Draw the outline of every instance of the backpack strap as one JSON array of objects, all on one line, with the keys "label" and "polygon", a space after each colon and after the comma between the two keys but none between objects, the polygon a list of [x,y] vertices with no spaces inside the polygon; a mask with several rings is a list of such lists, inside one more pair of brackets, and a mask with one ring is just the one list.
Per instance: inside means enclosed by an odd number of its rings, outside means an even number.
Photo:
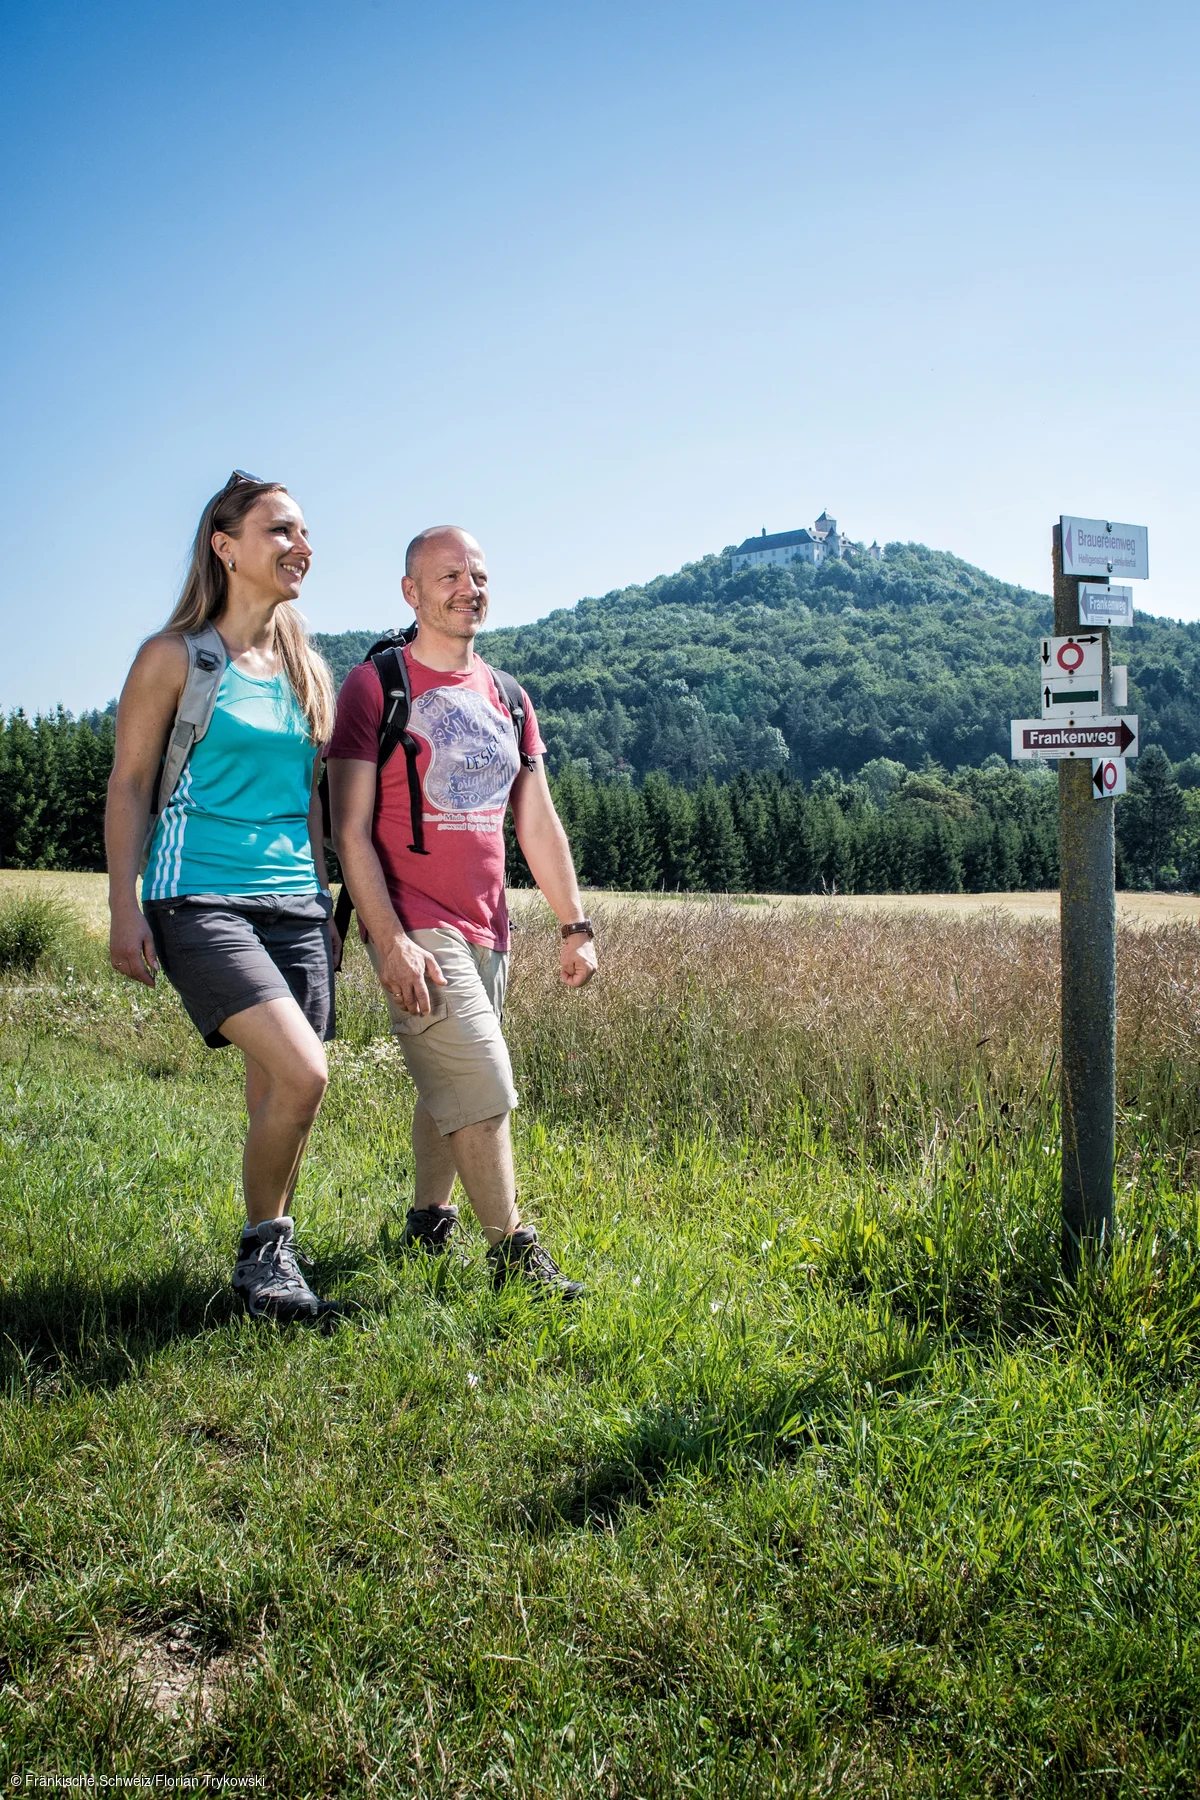
[{"label": "backpack strap", "polygon": [[415,854],[426,855],[423,826],[423,799],[417,765],[419,747],[415,738],[407,729],[412,699],[410,678],[401,640],[369,658],[379,678],[383,694],[383,709],[378,738],[378,766],[381,771],[398,746],[404,748],[412,838],[409,848]]},{"label": "backpack strap", "polygon": [[165,748],[143,847],[140,872],[144,873],[148,865],[150,843],[162,812],[170,802],[195,745],[205,736],[210,724],[219,687],[228,662],[228,654],[220,634],[211,622],[182,637],[190,659],[188,672],[178,706],[172,731]]},{"label": "backpack strap", "polygon": [[523,742],[527,713],[524,696],[521,686],[512,675],[489,664],[488,668],[509,710],[521,765],[527,769],[533,769],[538,758],[526,754],[523,748]]}]

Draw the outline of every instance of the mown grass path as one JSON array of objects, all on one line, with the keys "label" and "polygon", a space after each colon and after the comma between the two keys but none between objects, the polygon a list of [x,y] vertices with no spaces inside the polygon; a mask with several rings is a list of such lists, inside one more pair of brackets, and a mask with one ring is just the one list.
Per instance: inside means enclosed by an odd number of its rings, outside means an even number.
[{"label": "mown grass path", "polygon": [[612,915],[602,934],[605,978],[580,997],[555,992],[553,939],[531,910],[517,939],[511,1025],[523,1101],[517,1137],[523,1197],[566,1267],[590,1283],[582,1306],[544,1310],[487,1289],[478,1240],[436,1265],[400,1255],[411,1092],[360,955],[342,986],[343,1038],[296,1209],[321,1284],[354,1305],[353,1321],[328,1336],[251,1327],[229,1300],[241,1110],[234,1059],[199,1048],[169,991],[141,994],[107,974],[97,942],[80,934],[33,972],[0,980],[0,1582],[0,1776],[261,1776],[270,1794],[561,1795],[1189,1795],[1198,1784],[1200,1237],[1198,1197],[1200,930],[1160,928],[1122,935],[1120,1235],[1109,1264],[1070,1292],[1058,1283],[1054,930],[1009,919],[888,919],[826,909],[791,923],[719,906]]}]

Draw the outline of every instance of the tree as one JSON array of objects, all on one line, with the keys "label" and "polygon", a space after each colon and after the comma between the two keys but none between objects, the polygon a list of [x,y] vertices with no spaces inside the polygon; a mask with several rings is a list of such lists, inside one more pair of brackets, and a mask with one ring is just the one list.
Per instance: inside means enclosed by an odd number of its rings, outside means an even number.
[{"label": "tree", "polygon": [[719,788],[711,781],[706,781],[695,795],[695,822],[693,842],[693,857],[700,888],[710,892],[730,892],[745,889],[746,861],[743,845],[735,826],[727,789]]},{"label": "tree", "polygon": [[1127,882],[1146,889],[1179,884],[1178,864],[1182,847],[1182,831],[1189,814],[1183,792],[1174,778],[1168,758],[1160,747],[1152,745],[1140,755],[1125,798],[1117,803],[1116,827]]}]

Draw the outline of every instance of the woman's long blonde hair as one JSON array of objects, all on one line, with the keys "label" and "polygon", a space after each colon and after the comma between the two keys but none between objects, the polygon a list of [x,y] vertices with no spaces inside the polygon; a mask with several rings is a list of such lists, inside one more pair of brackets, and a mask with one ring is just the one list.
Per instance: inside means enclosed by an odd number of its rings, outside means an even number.
[{"label": "woman's long blonde hair", "polygon": [[[190,564],[180,597],[164,629],[169,632],[191,633],[205,623],[218,621],[228,598],[227,568],[211,546],[214,532],[222,532],[236,539],[247,515],[264,494],[288,491],[283,484],[234,474],[224,488],[210,499],[202,514],[192,548]],[[315,745],[327,742],[332,732],[334,715],[334,688],[330,669],[309,640],[304,619],[289,602],[275,609],[275,633],[283,667]]]}]

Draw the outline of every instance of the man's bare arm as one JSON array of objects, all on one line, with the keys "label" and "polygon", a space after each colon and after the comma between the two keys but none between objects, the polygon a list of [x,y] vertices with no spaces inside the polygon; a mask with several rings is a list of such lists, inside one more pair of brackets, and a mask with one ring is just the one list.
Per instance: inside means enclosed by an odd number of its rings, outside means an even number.
[{"label": "man's bare arm", "polygon": [[435,958],[410,939],[396,914],[372,839],[372,829],[378,768],[374,762],[332,757],[327,761],[332,838],[355,907],[378,957],[381,983],[406,1011],[422,1015],[431,1011],[427,984],[446,985]]},{"label": "man's bare arm", "polygon": [[[568,839],[555,808],[541,758],[536,758],[532,769],[523,768],[513,785],[511,802],[517,838],[535,882],[561,924],[569,924],[583,917],[582,902]],[[582,987],[597,970],[594,941],[579,936],[562,942],[560,961],[563,981],[573,987]]]}]

